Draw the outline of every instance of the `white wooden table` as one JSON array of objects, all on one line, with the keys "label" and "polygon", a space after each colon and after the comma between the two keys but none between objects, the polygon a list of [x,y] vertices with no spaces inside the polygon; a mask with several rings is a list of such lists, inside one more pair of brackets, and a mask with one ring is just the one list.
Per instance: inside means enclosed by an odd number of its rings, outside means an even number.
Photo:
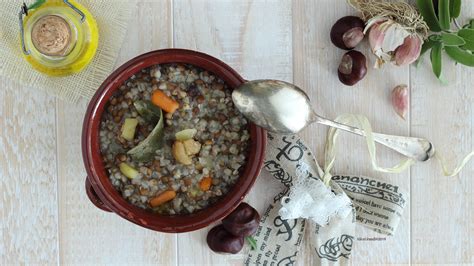
[{"label": "white wooden table", "polygon": [[[427,59],[419,68],[386,66],[381,70],[370,69],[366,78],[354,87],[345,87],[337,80],[336,69],[343,52],[329,42],[329,30],[336,19],[355,12],[343,1],[287,0],[250,1],[246,0],[157,0],[139,2],[136,14],[130,23],[127,40],[124,44],[116,66],[137,55],[152,50],[171,47],[189,48],[205,52],[222,59],[248,79],[271,78],[293,82],[306,90],[318,112],[330,118],[347,112],[364,114],[369,117],[375,130],[386,133],[427,137],[449,158],[458,160],[474,148],[474,70],[455,65],[446,59],[443,68],[449,86],[443,86],[434,78]],[[230,265],[241,265],[244,255],[217,255],[211,252],[205,243],[207,229],[185,234],[161,234],[138,227],[113,214],[103,212],[90,203],[84,190],[85,173],[81,155],[81,126],[88,100],[75,104],[66,103],[33,88],[23,87],[0,77],[0,265],[21,264],[95,264]],[[396,235],[376,241],[356,241],[352,257],[353,265],[376,264],[422,264],[427,263],[460,264],[474,263],[474,162],[469,163],[459,176],[454,178],[443,177],[436,161],[415,165],[409,171],[396,175],[378,173],[371,170],[364,141],[346,134],[341,138],[335,172],[370,175],[395,182],[409,191],[411,196]],[[247,200],[261,212],[281,188],[267,173],[262,173]],[[392,110],[389,99],[391,89],[402,82],[411,86],[411,110],[406,121],[400,120]],[[326,128],[313,124],[301,134],[321,160]],[[380,163],[387,165],[400,158],[396,153],[380,148]],[[298,265],[313,265],[307,245],[300,255]],[[356,235],[374,239],[382,236],[358,226]],[[465,1],[464,16],[474,14],[471,1]],[[365,44],[358,49],[369,55],[369,48]],[[370,55],[370,66],[375,61]]]}]

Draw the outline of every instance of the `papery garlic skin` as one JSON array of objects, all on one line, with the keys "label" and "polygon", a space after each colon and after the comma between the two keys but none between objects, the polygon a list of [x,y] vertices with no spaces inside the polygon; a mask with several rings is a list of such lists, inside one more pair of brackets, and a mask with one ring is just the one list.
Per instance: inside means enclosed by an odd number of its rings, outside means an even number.
[{"label": "papery garlic skin", "polygon": [[[381,30],[381,26],[382,22],[374,24],[373,25],[370,29],[369,36],[368,35],[369,43],[373,53],[377,55],[382,52],[381,47],[382,43],[385,37],[385,33]],[[365,30],[369,29],[367,26]]]},{"label": "papery garlic skin", "polygon": [[391,97],[392,105],[395,111],[401,118],[405,120],[406,115],[408,111],[409,105],[409,91],[407,85],[398,85],[392,90]]},{"label": "papery garlic skin", "polygon": [[398,66],[410,64],[418,59],[423,41],[418,35],[412,34],[400,24],[390,19],[375,17],[368,21],[367,25],[363,32],[368,33],[369,43],[373,53],[376,55],[377,59],[376,63],[374,67],[379,68],[386,62],[393,62]]}]

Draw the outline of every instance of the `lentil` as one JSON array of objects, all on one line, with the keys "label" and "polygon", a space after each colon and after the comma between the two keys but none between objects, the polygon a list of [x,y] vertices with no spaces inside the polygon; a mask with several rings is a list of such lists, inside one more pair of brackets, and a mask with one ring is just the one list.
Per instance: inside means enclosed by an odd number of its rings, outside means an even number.
[{"label": "lentil", "polygon": [[[205,71],[190,65],[165,64],[148,67],[125,82],[111,99],[102,117],[99,134],[101,151],[106,169],[112,184],[119,193],[130,203],[144,209],[164,215],[187,214],[198,211],[214,203],[229,191],[238,179],[246,162],[250,136],[246,120],[235,108],[231,99],[231,93],[224,81]],[[145,139],[155,126],[148,124],[138,113],[133,104],[137,100],[150,100],[150,96],[158,89],[181,104],[174,113],[164,113],[165,126],[163,132],[163,147],[156,151],[154,158],[149,162],[135,162],[125,153]],[[197,129],[193,144],[196,149],[187,149],[191,160],[191,165],[182,165],[172,156],[172,145],[176,142],[175,133],[185,129]],[[135,137],[131,142],[121,138],[120,131],[124,118],[136,117],[139,122]],[[121,161],[140,171],[138,176],[132,180],[126,177],[119,171],[118,166]],[[149,203],[164,191],[175,191],[176,197],[157,206],[155,201]],[[208,191],[202,191],[198,184],[206,176],[213,176]]]}]

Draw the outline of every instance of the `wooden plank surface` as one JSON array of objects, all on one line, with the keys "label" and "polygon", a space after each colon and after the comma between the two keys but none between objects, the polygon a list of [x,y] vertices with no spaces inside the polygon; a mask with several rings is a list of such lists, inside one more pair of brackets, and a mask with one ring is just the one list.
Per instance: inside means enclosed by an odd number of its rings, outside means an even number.
[{"label": "wooden plank surface", "polygon": [[[210,1],[174,0],[174,31],[175,47],[192,49],[202,51],[221,59],[235,69],[246,79],[271,78],[291,81],[292,76],[291,21],[291,0],[279,1],[275,0],[267,1]],[[207,233],[211,227],[190,233],[178,235],[178,260],[180,265],[241,265],[244,258],[243,252],[236,255],[218,255],[210,250],[205,242]],[[281,188],[267,173],[263,172],[246,200],[261,213],[268,205]]]},{"label": "wooden plank surface", "polygon": [[7,265],[19,263],[26,264],[54,264],[58,262],[58,220],[56,142],[55,99],[44,92],[33,88],[26,88],[0,77],[0,221],[0,265]]},{"label": "wooden plank surface", "polygon": [[[84,185],[86,173],[82,162],[81,143],[81,136],[82,122],[88,101],[84,100],[74,105],[61,101],[57,101],[58,139],[58,169],[59,207],[59,228],[60,264],[84,264],[137,265],[142,264],[157,265],[176,265],[176,235],[157,233],[132,224],[114,214],[101,211],[91,204],[85,193]],[[140,1],[127,32],[133,41],[126,41],[123,46],[118,61],[119,65],[137,55],[151,50],[169,47],[171,38],[171,1]]]},{"label": "wooden plank surface", "polygon": [[[474,178],[474,162],[470,162],[457,177],[444,177],[435,159],[425,164],[411,168],[412,178],[412,231],[411,246],[413,263],[427,264],[431,263],[458,264],[474,264]],[[431,140],[439,153],[443,154],[451,169],[468,153],[474,150],[474,92],[473,88],[474,80],[473,70],[461,65],[455,65],[451,59],[443,56],[443,75],[448,85],[441,84],[432,73],[429,57],[425,56],[423,63],[419,68],[411,67],[412,106],[411,121],[411,135],[423,136]],[[474,6],[471,1],[463,1],[462,17],[458,21],[463,24],[474,15]]]},{"label": "wooden plank surface", "polygon": [[[329,119],[346,112],[363,114],[369,117],[375,130],[383,133],[427,137],[452,163],[474,149],[473,71],[467,67],[455,66],[448,60],[444,61],[444,74],[450,85],[443,86],[433,76],[427,60],[419,68],[386,66],[381,70],[372,69],[374,61],[365,42],[359,49],[369,58],[369,71],[366,78],[354,87],[343,86],[337,79],[336,70],[344,51],[336,48],[329,42],[329,29],[338,18],[355,13],[344,1],[282,0],[140,0],[128,31],[129,40],[124,43],[116,66],[139,54],[159,48],[176,47],[199,50],[220,58],[248,79],[271,78],[292,81],[307,92],[316,111]],[[85,172],[82,162],[80,140],[82,121],[88,100],[73,105],[60,101],[32,88],[23,88],[0,77],[0,265],[21,264],[117,264],[140,265],[148,264],[171,265],[241,265],[244,255],[217,255],[207,248],[205,237],[209,228],[186,234],[161,234],[130,224],[116,215],[100,211],[89,202],[84,191]],[[376,173],[371,169],[363,139],[342,133],[334,173],[368,175],[391,181],[410,192],[411,197],[396,235],[377,241],[356,241],[352,257],[352,265],[421,264],[474,264],[474,248],[473,185],[474,163],[468,164],[461,174],[454,178],[443,177],[435,160],[416,165],[409,171],[396,175]],[[246,200],[262,212],[281,187],[264,171]],[[389,98],[392,87],[404,83],[411,86],[411,111],[406,121],[400,120],[391,109]],[[321,160],[327,127],[312,124],[301,135]],[[395,153],[379,147],[379,164],[386,166],[401,158]],[[311,252],[306,245],[299,257],[298,265],[312,265]],[[378,238],[382,236],[358,226],[356,235],[360,238]],[[463,9],[464,18],[474,13],[474,5]]]},{"label": "wooden plank surface", "polygon": [[[389,100],[391,89],[397,85],[409,83],[409,67],[395,67],[388,64],[379,70],[373,69],[374,59],[365,40],[357,49],[367,56],[368,62],[368,72],[366,78],[351,88],[339,82],[337,75],[337,67],[345,51],[337,48],[330,42],[329,33],[332,26],[340,17],[357,13],[344,1],[336,1],[324,0],[315,5],[313,1],[293,1],[294,83],[304,89],[308,94],[317,113],[332,119],[343,113],[351,113],[362,114],[368,117],[375,131],[391,134],[409,135],[409,120],[403,121],[393,112]],[[373,264],[407,264],[410,260],[410,206],[406,206],[397,234],[392,237],[385,237],[361,226],[356,226],[356,237],[361,240],[355,242],[352,257],[352,265]],[[357,174],[374,177],[396,183],[409,192],[410,178],[409,172],[394,175],[379,173],[372,170],[364,139],[342,132],[337,152],[337,158],[333,173],[346,174]],[[302,134],[318,156],[320,162],[323,162],[323,152],[327,127],[314,124],[307,128]],[[401,158],[398,154],[378,146],[379,158],[379,164],[386,166]],[[314,264],[310,256],[304,256],[306,265]],[[361,239],[377,239],[384,239],[374,241]],[[325,16],[320,15],[323,10]]]}]

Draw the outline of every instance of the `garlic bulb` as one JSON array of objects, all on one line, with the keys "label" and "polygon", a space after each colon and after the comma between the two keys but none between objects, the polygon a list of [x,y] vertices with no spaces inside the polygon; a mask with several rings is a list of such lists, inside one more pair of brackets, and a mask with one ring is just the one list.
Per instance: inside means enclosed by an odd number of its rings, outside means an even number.
[{"label": "garlic bulb", "polygon": [[398,66],[407,65],[412,63],[417,60],[420,54],[423,41],[421,37],[417,34],[409,31],[402,25],[393,20],[381,17],[374,17],[367,22],[367,25],[364,30],[366,34],[368,30],[369,43],[373,53],[376,55],[377,59],[375,66],[376,68],[380,68],[385,62],[391,62]]},{"label": "garlic bulb", "polygon": [[405,120],[405,117],[407,113],[409,106],[409,93],[407,85],[397,85],[393,90],[391,96],[392,105],[395,111],[401,118]]}]

